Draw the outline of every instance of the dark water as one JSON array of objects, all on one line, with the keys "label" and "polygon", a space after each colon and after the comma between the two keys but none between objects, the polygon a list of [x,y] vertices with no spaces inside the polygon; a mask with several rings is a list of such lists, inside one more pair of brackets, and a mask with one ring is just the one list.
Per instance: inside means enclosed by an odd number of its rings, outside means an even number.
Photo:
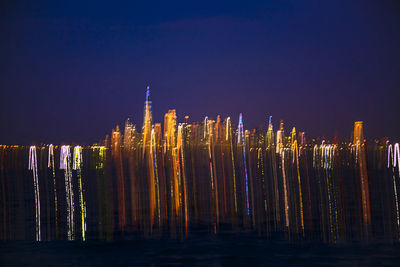
[{"label": "dark water", "polygon": [[303,266],[315,265],[348,266],[400,266],[400,244],[374,243],[366,244],[358,243],[331,245],[313,242],[291,243],[285,240],[265,240],[252,233],[227,233],[212,237],[206,234],[198,233],[185,240],[140,238],[132,240],[106,242],[90,241],[85,243],[81,242],[56,241],[39,243],[30,241],[9,241],[0,243],[0,265],[5,266],[78,266],[82,265],[97,266],[122,266],[181,265],[223,266],[235,265],[264,266],[276,265]]}]

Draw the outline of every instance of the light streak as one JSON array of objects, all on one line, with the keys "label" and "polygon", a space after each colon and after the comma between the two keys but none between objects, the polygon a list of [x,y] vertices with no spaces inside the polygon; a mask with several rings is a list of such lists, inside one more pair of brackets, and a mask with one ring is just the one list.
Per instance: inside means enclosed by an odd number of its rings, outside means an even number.
[{"label": "light streak", "polygon": [[278,155],[283,147],[283,134],[281,130],[278,130],[276,134],[276,153],[278,153]]},{"label": "light streak", "polygon": [[58,206],[57,189],[56,176],[55,169],[56,167],[54,161],[55,161],[54,150],[54,145],[50,144],[48,150],[49,148],[48,159],[48,168],[50,168],[52,173],[54,191],[54,195],[55,215],[55,224],[56,236],[58,239]]},{"label": "light streak", "polygon": [[215,204],[215,216],[214,220],[215,226],[215,233],[216,231],[216,225],[219,224],[219,211],[218,190],[218,183],[216,169],[215,156],[214,141],[214,130],[213,132],[214,126],[213,128],[214,121],[212,120],[208,120],[208,141],[209,151],[210,167],[212,186],[213,196]]},{"label": "light streak", "polygon": [[36,229],[36,241],[41,241],[41,224],[40,203],[40,195],[39,184],[37,166],[37,159],[36,146],[31,146],[29,151],[29,155],[28,170],[32,170],[34,183],[35,201],[35,207]]},{"label": "light streak", "polygon": [[151,148],[154,167],[154,173],[155,179],[154,181],[156,189],[157,208],[158,210],[157,214],[158,220],[158,224],[161,225],[161,219],[160,200],[160,192],[159,179],[158,172],[157,155],[156,151],[157,143],[156,143],[154,127],[152,128],[151,137]]},{"label": "light streak", "polygon": [[316,168],[317,166],[317,159],[318,149],[318,145],[314,145],[313,152],[313,168]]},{"label": "light streak", "polygon": [[207,138],[208,150],[209,162],[210,180],[212,188],[213,191],[214,189],[213,167],[212,165],[213,161],[212,160],[212,154],[211,150],[212,140],[212,133],[209,133],[209,124],[207,118],[207,116],[204,121],[204,128],[207,128],[207,130],[204,130],[204,138]]},{"label": "light streak", "polygon": [[231,123],[230,117],[228,117],[226,121],[226,129],[228,138],[226,139],[229,139],[230,151],[232,163],[232,172],[233,182],[234,198],[234,202],[235,211],[236,215],[238,211],[237,208],[237,199],[236,180],[236,174],[234,156],[233,145]]},{"label": "light streak", "polygon": [[79,200],[81,211],[81,233],[82,241],[86,241],[86,235],[85,237],[86,231],[86,202],[83,195],[84,190],[83,186],[82,177],[82,147],[80,146],[76,146],[74,147],[73,156],[73,170],[77,171],[78,182],[79,188]]},{"label": "light streak", "polygon": [[247,165],[246,160],[246,151],[244,139],[244,133],[242,117],[242,113],[241,112],[239,116],[238,131],[238,144],[242,145],[243,155],[244,170],[245,176],[245,186],[246,196],[247,212],[248,217],[250,214],[249,202],[248,183]]},{"label": "light streak", "polygon": [[[264,172],[263,157],[262,148],[258,148],[257,151],[257,168],[260,172],[261,170],[261,177],[263,180],[263,190],[266,191],[265,186]],[[268,209],[267,208],[267,201],[265,195],[264,196],[264,208],[266,216],[267,216]],[[254,212],[253,215],[254,217]]]},{"label": "light streak", "polygon": [[203,133],[203,138],[206,139],[209,133],[207,132],[209,131],[208,126],[208,119],[207,115],[204,119],[203,126],[204,124]]},{"label": "light streak", "polygon": [[171,177],[170,188],[171,205],[172,211],[176,216],[179,213],[180,203],[179,194],[180,196],[179,187],[179,169],[177,166],[177,161],[180,159],[177,157],[176,146],[176,110],[170,110],[165,114],[164,121],[164,128],[165,146],[164,150],[167,158],[170,158]]},{"label": "light streak", "polygon": [[138,221],[137,207],[138,201],[137,191],[138,185],[137,187],[136,164],[137,157],[136,153],[137,140],[141,138],[137,138],[136,126],[132,124],[129,118],[125,121],[125,126],[123,138],[124,157],[127,159],[128,163],[129,180],[130,188],[130,196],[131,218],[131,223],[136,225]]},{"label": "light streak", "polygon": [[299,155],[295,128],[293,128],[292,133],[292,139],[291,137],[292,143],[292,148],[291,146],[292,154],[293,161],[292,162],[293,164],[296,163],[297,176],[298,180],[299,200],[300,206],[300,215],[302,232],[303,237],[305,235],[304,230],[304,223],[303,204],[302,194],[301,181],[299,167]]},{"label": "light streak", "polygon": [[177,157],[179,158],[180,166],[180,172],[182,179],[183,194],[184,206],[184,211],[185,231],[186,236],[188,233],[188,225],[189,221],[188,208],[187,185],[187,184],[185,172],[185,165],[184,140],[184,132],[183,134],[184,126],[186,124],[179,124],[178,127],[177,148],[178,153]]},{"label": "light streak", "polygon": [[395,143],[394,148],[394,149],[393,166],[396,167],[397,165],[399,176],[400,178],[400,154],[399,143]]},{"label": "light streak", "polygon": [[272,168],[273,184],[273,188],[275,208],[274,217],[275,215],[275,229],[280,223],[280,204],[279,187],[277,173],[276,154],[274,136],[272,121],[272,116],[270,116],[269,119],[268,129],[266,134],[267,150],[268,156],[270,160],[270,165]]},{"label": "light streak", "polygon": [[[397,230],[399,233],[400,229],[400,222],[399,205],[398,200],[397,187],[395,173],[396,161],[398,162],[399,151],[399,147],[397,142],[395,145],[394,153],[393,148],[391,144],[388,146],[388,163],[387,167],[389,168],[391,164],[392,168],[392,174],[393,188],[395,200],[396,212],[396,216]],[[390,158],[392,158],[392,162],[391,163]]]},{"label": "light streak", "polygon": [[69,145],[64,145],[61,147],[60,162],[60,169],[64,169],[65,179],[66,198],[67,204],[67,226],[68,224],[67,236],[68,240],[75,240],[74,212],[74,198],[72,182],[72,175],[70,167],[71,163],[71,154]]},{"label": "light streak", "polygon": [[370,211],[369,192],[368,179],[365,150],[364,140],[363,133],[363,122],[359,121],[354,123],[354,135],[353,144],[355,144],[356,154],[356,164],[358,163],[359,167],[361,184],[362,198],[363,222],[364,222],[365,230],[366,235],[368,235],[368,226],[371,222]]},{"label": "light streak", "polygon": [[288,194],[286,178],[285,161],[285,151],[289,149],[287,148],[281,148],[280,151],[281,163],[282,169],[282,173],[284,192],[284,196],[285,214],[285,225],[288,229],[290,225],[289,220],[289,211]]}]

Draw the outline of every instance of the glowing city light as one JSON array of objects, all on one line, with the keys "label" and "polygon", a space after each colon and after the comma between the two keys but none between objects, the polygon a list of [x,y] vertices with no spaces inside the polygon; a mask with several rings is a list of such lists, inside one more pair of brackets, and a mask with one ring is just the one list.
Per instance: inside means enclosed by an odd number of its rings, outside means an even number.
[{"label": "glowing city light", "polygon": [[73,170],[77,171],[78,184],[79,188],[79,198],[81,222],[81,236],[83,241],[87,240],[86,239],[85,235],[86,231],[86,203],[84,197],[84,191],[82,179],[82,147],[80,146],[76,146],[74,147],[73,156]]},{"label": "glowing city light", "polygon": [[29,150],[29,157],[28,170],[32,170],[34,183],[35,200],[35,204],[36,232],[36,241],[41,241],[41,224],[40,203],[40,196],[39,183],[38,176],[37,163],[37,159],[36,146],[31,146]]},{"label": "glowing city light", "polygon": [[244,130],[243,125],[242,114],[241,112],[239,116],[238,131],[238,143],[241,147],[243,152],[243,160],[244,172],[245,182],[246,202],[247,214],[249,217],[250,213],[249,201],[248,182],[247,166],[246,157],[246,146],[244,136]]},{"label": "glowing city light", "polygon": [[[37,241],[57,239],[79,240],[84,241],[92,239],[111,240],[115,237],[122,238],[131,234],[158,237],[168,235],[173,238],[189,236],[193,229],[203,227],[215,236],[226,229],[241,230],[253,230],[265,236],[280,234],[289,240],[310,240],[315,238],[332,244],[355,239],[371,241],[374,237],[400,241],[400,200],[398,195],[400,183],[400,158],[399,143],[389,142],[387,138],[369,143],[364,139],[363,122],[355,122],[352,136],[349,141],[339,141],[337,137],[330,140],[326,138],[305,138],[304,132],[297,132],[294,126],[290,134],[285,134],[283,120],[275,132],[271,115],[268,119],[267,129],[245,130],[242,113],[235,128],[229,117],[223,119],[218,115],[215,119],[207,116],[199,122],[190,123],[188,115],[184,117],[184,122],[179,123],[174,108],[165,113],[163,124],[153,122],[149,88],[146,89],[143,122],[140,133],[130,119],[126,120],[123,132],[117,125],[105,139],[90,146],[64,146],[48,145],[24,147],[0,145],[0,176],[3,211],[10,206],[5,200],[9,172],[7,164],[14,168],[21,152],[29,156],[28,169],[32,171],[33,183],[27,189],[36,200],[32,204],[32,219],[35,223],[31,230]],[[2,231],[13,229],[6,223],[14,219],[4,211],[1,226]],[[64,184],[58,181],[59,172],[64,174]],[[57,163],[63,172],[56,170]]]},{"label": "glowing city light", "polygon": [[75,238],[74,212],[74,197],[72,180],[71,163],[71,154],[69,145],[64,145],[61,147],[60,162],[60,169],[64,169],[65,183],[66,196],[67,208],[67,223],[68,227],[67,236],[68,240],[74,240]]},{"label": "glowing city light", "polygon": [[59,214],[58,211],[58,200],[57,191],[56,172],[55,160],[54,149],[54,145],[52,144],[50,144],[48,148],[48,167],[51,171],[51,173],[53,180],[54,201],[55,213],[55,224],[56,238],[59,238],[58,219]]}]

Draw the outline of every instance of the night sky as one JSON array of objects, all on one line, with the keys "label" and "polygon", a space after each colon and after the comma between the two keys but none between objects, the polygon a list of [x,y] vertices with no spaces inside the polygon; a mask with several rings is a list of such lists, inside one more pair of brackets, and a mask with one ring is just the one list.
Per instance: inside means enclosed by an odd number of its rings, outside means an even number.
[{"label": "night sky", "polygon": [[332,138],[336,129],[341,137],[349,137],[355,120],[364,120],[364,134],[368,138],[387,136],[400,140],[400,5],[393,1],[266,1],[262,4],[251,1],[142,1],[110,2],[96,1],[19,1],[3,0],[0,4],[0,125],[0,144],[16,144],[78,142],[95,143],[119,123],[121,127],[127,117],[141,128],[146,86],[150,85],[154,120],[160,122],[168,109],[176,108],[179,122],[188,114],[192,121],[201,121],[206,115],[212,118],[229,116],[237,123],[239,112],[243,112],[245,129],[265,125],[272,114],[276,130],[280,119],[284,119],[287,131],[293,126],[311,136],[323,135]]}]

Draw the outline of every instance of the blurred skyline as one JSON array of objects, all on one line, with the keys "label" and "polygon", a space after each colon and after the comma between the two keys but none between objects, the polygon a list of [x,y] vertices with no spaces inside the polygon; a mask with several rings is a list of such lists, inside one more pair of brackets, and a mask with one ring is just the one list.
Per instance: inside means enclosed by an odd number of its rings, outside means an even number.
[{"label": "blurred skyline", "polygon": [[254,1],[148,2],[64,1],[10,1],[0,2],[0,72],[1,99],[0,104],[0,143],[11,144],[78,142],[95,143],[118,124],[122,127],[128,116],[139,129],[143,122],[143,109],[146,87],[150,86],[154,122],[163,122],[164,114],[170,109],[176,109],[179,122],[188,114],[191,121],[202,121],[206,115],[212,118],[229,116],[237,126],[239,113],[243,113],[244,128],[249,129],[267,125],[269,115],[273,116],[274,130],[278,128],[280,119],[284,120],[287,132],[294,126],[297,131],[305,131],[307,136],[321,136],[332,137],[337,130],[339,137],[349,138],[355,120],[364,121],[365,138],[388,136],[398,141],[400,137],[399,108],[400,86],[400,5],[395,1],[268,1],[261,3]]}]

